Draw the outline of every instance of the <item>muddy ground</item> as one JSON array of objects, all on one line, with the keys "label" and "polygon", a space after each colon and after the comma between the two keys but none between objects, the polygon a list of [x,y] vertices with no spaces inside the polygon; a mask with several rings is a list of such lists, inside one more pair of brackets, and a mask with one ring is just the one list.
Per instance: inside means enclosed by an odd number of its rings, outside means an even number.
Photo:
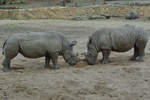
[{"label": "muddy ground", "polygon": [[[2,71],[2,67],[0,64],[0,100],[150,100],[150,42],[149,42],[146,49],[146,54],[144,62],[133,62],[128,60],[133,53],[133,50],[123,53],[118,53],[112,52],[110,57],[111,63],[104,65],[97,63],[96,65],[90,66],[83,62],[78,63],[74,68],[65,63],[61,56],[59,59],[59,63],[61,68],[57,70],[48,69],[44,69],[44,58],[34,59],[29,59],[19,55],[14,59],[12,61],[12,66],[13,70],[11,72],[5,73]],[[29,21],[21,20],[14,21],[8,20],[0,20],[0,46],[7,37],[12,35],[16,33],[26,33],[31,31],[37,32],[41,32],[55,31],[62,32],[70,39],[74,39],[78,40],[78,44],[75,48],[76,53],[78,50],[80,58],[84,58],[83,57],[82,53],[86,51],[86,43],[89,35],[97,29],[101,27],[107,27],[118,26],[126,24],[130,24],[134,25],[143,26],[146,30],[150,30],[150,21],[146,20],[141,20],[129,21],[122,19],[114,19],[106,20],[100,19],[102,20],[88,20],[82,21],[60,20],[27,20]],[[0,62],[2,62],[3,58],[2,54],[0,53]],[[101,53],[100,52],[98,59],[99,60],[102,58]],[[3,51],[0,48],[0,52]]]}]

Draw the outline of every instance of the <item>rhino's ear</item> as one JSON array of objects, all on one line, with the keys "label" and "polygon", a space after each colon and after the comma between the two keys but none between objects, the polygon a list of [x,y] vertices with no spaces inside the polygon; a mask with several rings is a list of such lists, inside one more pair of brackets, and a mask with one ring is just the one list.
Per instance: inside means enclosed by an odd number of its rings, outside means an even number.
[{"label": "rhino's ear", "polygon": [[70,44],[71,47],[75,46],[77,43],[76,39],[75,41],[74,39]]}]

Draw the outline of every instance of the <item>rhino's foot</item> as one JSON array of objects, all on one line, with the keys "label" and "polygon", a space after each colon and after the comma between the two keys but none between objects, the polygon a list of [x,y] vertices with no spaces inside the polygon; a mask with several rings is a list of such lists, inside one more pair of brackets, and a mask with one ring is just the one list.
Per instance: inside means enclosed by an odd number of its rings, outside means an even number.
[{"label": "rhino's foot", "polygon": [[106,64],[110,63],[110,60],[101,60],[100,63],[102,64]]},{"label": "rhino's foot", "polygon": [[2,68],[3,72],[8,72],[12,69],[8,68],[3,68],[3,70]]},{"label": "rhino's foot", "polygon": [[144,60],[143,57],[139,57],[139,59],[138,57],[136,61],[141,62],[145,61]]},{"label": "rhino's foot", "polygon": [[9,72],[11,69],[9,63],[8,63],[4,61],[2,63],[3,67],[2,71],[3,69],[3,72]]}]

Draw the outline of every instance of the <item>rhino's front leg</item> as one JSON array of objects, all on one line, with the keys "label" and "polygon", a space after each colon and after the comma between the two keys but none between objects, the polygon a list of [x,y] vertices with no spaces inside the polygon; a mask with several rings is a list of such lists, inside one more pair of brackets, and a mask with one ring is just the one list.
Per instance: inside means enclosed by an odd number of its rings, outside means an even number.
[{"label": "rhino's front leg", "polygon": [[50,57],[49,56],[45,56],[45,66],[43,67],[48,68],[50,68],[50,64],[49,66],[50,61]]},{"label": "rhino's front leg", "polygon": [[135,61],[139,54],[138,55],[139,51],[138,49],[135,45],[134,50],[134,54],[133,55],[130,59],[130,60]]},{"label": "rhino's front leg", "polygon": [[109,57],[109,56],[111,52],[111,50],[103,49],[102,52],[103,57],[101,61],[99,62],[102,64],[106,64],[110,62]]},{"label": "rhino's front leg", "polygon": [[60,68],[58,64],[58,55],[53,55],[52,57],[52,61],[54,68],[55,69],[59,69]]}]

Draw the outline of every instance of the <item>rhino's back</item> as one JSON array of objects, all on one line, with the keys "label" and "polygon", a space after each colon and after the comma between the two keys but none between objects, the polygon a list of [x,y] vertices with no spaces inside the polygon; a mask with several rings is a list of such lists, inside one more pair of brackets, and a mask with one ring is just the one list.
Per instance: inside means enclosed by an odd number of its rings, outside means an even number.
[{"label": "rhino's back", "polygon": [[115,51],[120,52],[124,52],[129,50],[134,46],[138,36],[138,34],[135,29],[130,28],[126,27],[122,27],[120,28],[112,29],[110,36],[112,43],[111,41],[112,45],[112,50]]},{"label": "rhino's back", "polygon": [[61,49],[61,44],[60,46],[61,40],[61,39],[59,35],[58,34],[50,33],[46,33],[42,32],[44,33],[39,32],[41,33],[31,33],[27,35],[25,35],[21,37],[19,37],[20,49],[22,50],[20,51],[25,57],[36,58],[41,57],[45,55],[47,53],[53,52],[57,50]]},{"label": "rhino's back", "polygon": [[125,27],[113,28],[103,28],[99,30],[92,35],[96,42],[94,43],[97,43],[97,47],[100,49],[112,49],[112,51],[122,52],[127,51],[132,48],[135,43],[137,36],[135,35],[137,35],[135,31],[134,32],[133,28],[129,28],[128,26],[123,26]]}]

